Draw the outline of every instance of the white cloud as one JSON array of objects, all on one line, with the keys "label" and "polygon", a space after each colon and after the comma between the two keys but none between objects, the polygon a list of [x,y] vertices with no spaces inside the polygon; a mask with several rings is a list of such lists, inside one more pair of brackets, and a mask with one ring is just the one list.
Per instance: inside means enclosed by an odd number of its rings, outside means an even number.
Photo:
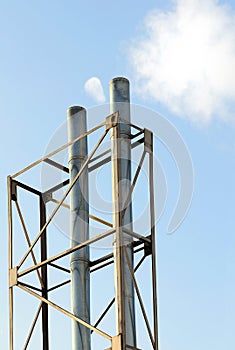
[{"label": "white cloud", "polygon": [[148,96],[161,103],[178,115],[190,118],[194,122],[202,124],[207,123],[214,118],[230,121],[235,120],[235,116],[231,112],[235,105],[235,15],[229,7],[221,4],[214,0],[178,0],[173,2],[171,11],[166,12],[155,10],[151,11],[145,20],[143,36],[134,39],[128,52],[133,72],[136,91],[144,97]]},{"label": "white cloud", "polygon": [[96,77],[93,77],[86,81],[86,82],[84,86],[85,90],[89,96],[90,95],[97,103],[101,103],[101,104],[105,102],[105,97],[102,85],[100,80]]}]

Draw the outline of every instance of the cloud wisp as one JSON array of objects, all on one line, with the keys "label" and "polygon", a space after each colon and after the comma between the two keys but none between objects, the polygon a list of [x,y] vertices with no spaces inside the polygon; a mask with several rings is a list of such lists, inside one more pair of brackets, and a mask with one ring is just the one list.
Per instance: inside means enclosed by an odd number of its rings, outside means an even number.
[{"label": "cloud wisp", "polygon": [[231,113],[235,106],[235,14],[228,6],[219,4],[216,0],[178,0],[173,2],[171,10],[167,11],[152,10],[145,19],[142,36],[134,39],[131,44],[128,53],[132,68],[136,92],[145,97],[149,97],[164,105],[175,114],[187,118],[200,125],[208,124],[211,120],[216,118],[225,121],[231,122],[235,121],[235,115]]},{"label": "cloud wisp", "polygon": [[97,103],[101,104],[105,103],[105,97],[102,85],[100,79],[96,77],[93,77],[86,81],[84,88],[87,94],[91,96]]}]

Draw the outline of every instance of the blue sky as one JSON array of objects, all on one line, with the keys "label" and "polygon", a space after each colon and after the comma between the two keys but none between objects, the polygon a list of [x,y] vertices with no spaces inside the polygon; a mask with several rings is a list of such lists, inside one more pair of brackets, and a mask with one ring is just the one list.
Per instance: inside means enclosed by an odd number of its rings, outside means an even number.
[{"label": "blue sky", "polygon": [[[159,143],[156,152],[166,175],[168,194],[165,210],[158,222],[157,232],[160,350],[201,350],[234,349],[235,300],[234,218],[235,128],[234,110],[235,92],[234,80],[235,62],[235,5],[233,1],[191,0],[138,2],[121,0],[115,3],[108,1],[43,1],[0,2],[0,36],[1,40],[0,73],[1,157],[0,181],[1,199],[1,231],[0,308],[1,312],[0,325],[1,348],[8,350],[7,240],[7,213],[6,176],[15,172],[42,156],[51,137],[59,126],[66,121],[66,108],[75,103],[89,108],[101,102],[107,102],[109,81],[116,76],[125,76],[130,79],[132,102],[158,112],[173,124],[184,140],[191,155],[194,171],[194,193],[190,209],[182,225],[171,235],[167,235],[167,227],[176,202],[179,190],[179,180],[176,166],[170,154],[164,146]],[[98,84],[85,88],[87,80],[98,77]],[[59,317],[57,327],[62,328]]]}]

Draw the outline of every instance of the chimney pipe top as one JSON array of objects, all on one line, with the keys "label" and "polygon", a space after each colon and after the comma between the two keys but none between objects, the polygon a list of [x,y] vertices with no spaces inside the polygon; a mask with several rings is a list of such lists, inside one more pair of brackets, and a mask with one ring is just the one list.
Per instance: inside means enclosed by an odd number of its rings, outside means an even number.
[{"label": "chimney pipe top", "polygon": [[123,77],[117,77],[113,78],[110,82],[110,84],[111,84],[117,81],[122,81],[128,83],[129,83],[129,80],[127,78]]},{"label": "chimney pipe top", "polygon": [[83,110],[85,110],[85,108],[81,106],[72,106],[68,108],[67,111],[67,116],[69,117]]}]

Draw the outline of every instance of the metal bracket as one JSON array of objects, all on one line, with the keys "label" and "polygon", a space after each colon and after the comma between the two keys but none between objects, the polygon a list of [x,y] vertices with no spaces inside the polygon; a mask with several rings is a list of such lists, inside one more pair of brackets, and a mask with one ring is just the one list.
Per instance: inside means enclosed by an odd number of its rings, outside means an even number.
[{"label": "metal bracket", "polygon": [[[114,336],[112,339],[112,347],[107,349],[104,350],[124,350],[122,349],[121,338],[121,333],[120,335]],[[138,347],[127,345],[126,343],[125,349],[140,350],[142,349],[136,348]]]},{"label": "metal bracket", "polygon": [[104,349],[107,350],[122,350],[121,345],[121,335],[117,335],[117,336],[112,337],[112,347],[110,348]]},{"label": "metal bracket", "polygon": [[42,198],[45,204],[51,201],[53,197],[52,198],[52,193],[50,192],[46,193],[42,193]]},{"label": "metal bracket", "polygon": [[[152,246],[151,242],[144,242],[144,255],[147,256],[151,255],[152,253]],[[145,237],[151,239],[151,236],[147,236],[149,237]]]},{"label": "metal bracket", "polygon": [[146,152],[151,153],[153,152],[153,134],[150,130],[146,129],[144,129],[144,147]]},{"label": "metal bracket", "polygon": [[120,123],[119,112],[116,112],[112,114],[107,117],[106,118],[106,130],[110,130],[109,129],[116,126]]},{"label": "metal bracket", "polygon": [[11,200],[16,201],[17,201],[17,185],[15,181],[12,181],[11,186]]},{"label": "metal bracket", "polygon": [[18,267],[13,267],[15,268],[9,269],[9,287],[12,287],[17,285],[18,283],[17,268]]},{"label": "metal bracket", "polygon": [[114,336],[112,339],[112,347],[108,349],[105,350],[122,350],[121,339],[121,335],[116,335],[118,336]]}]

